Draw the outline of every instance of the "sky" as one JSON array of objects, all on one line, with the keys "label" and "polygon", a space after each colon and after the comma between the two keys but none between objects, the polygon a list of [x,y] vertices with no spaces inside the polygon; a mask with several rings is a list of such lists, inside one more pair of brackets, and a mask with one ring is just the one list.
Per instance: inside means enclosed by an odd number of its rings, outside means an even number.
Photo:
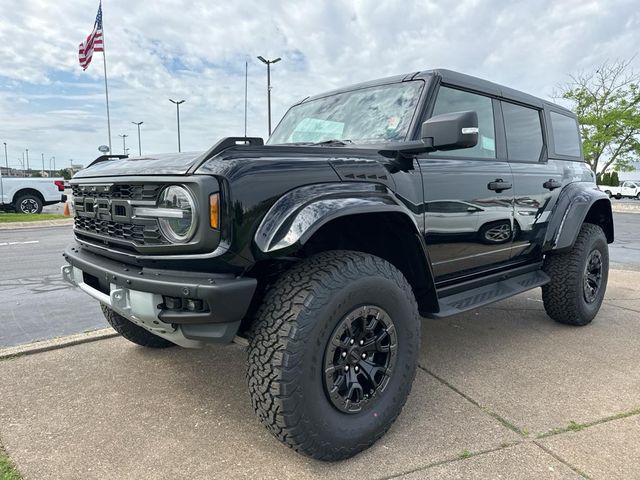
[{"label": "sky", "polygon": [[[381,0],[251,1],[103,0],[104,33],[110,98],[113,153],[122,153],[122,134],[132,154],[138,153],[136,126],[130,122],[141,122],[142,154],[177,151],[176,109],[168,98],[185,100],[180,109],[182,151],[206,150],[222,137],[244,134],[244,74],[248,62],[249,94],[248,135],[267,137],[266,67],[255,58],[259,55],[283,60],[272,66],[272,118],[275,126],[290,105],[307,96],[361,81],[433,68],[449,68],[497,82],[548,99],[573,74],[592,70],[604,62],[633,58],[632,66],[640,71],[640,6],[637,0],[596,0],[518,1],[476,0],[443,1]],[[33,168],[40,168],[43,153],[46,168],[54,155],[57,167],[88,163],[99,155],[98,146],[108,143],[101,53],[94,54],[93,62],[84,73],[78,63],[78,44],[91,32],[98,5],[98,0],[0,0],[0,142],[7,142],[9,166],[18,167],[26,148]]]}]

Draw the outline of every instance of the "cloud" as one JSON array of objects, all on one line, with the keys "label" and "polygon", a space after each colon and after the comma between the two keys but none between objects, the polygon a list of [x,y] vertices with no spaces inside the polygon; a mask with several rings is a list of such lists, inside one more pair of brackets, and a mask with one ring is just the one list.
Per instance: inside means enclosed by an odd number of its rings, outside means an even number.
[{"label": "cloud", "polygon": [[[590,69],[608,59],[629,58],[638,53],[640,42],[640,12],[634,0],[573,1],[528,1],[464,0],[459,2],[406,0],[402,1],[328,0],[320,2],[271,0],[224,2],[161,0],[142,2],[108,1],[104,6],[105,40],[109,75],[113,147],[118,154],[121,149],[119,134],[128,134],[131,147],[136,144],[136,128],[131,121],[142,121],[142,144],[144,153],[177,150],[175,108],[167,98],[187,99],[181,107],[182,145],[185,150],[206,149],[222,136],[243,134],[244,84],[244,62],[249,61],[249,135],[266,136],[266,72],[255,56],[284,58],[272,68],[274,124],[290,104],[309,95],[368,79],[438,67],[458,70],[545,97],[572,72]],[[83,164],[98,156],[97,146],[107,142],[101,54],[97,54],[85,73],[77,64],[77,46],[91,30],[98,3],[92,0],[47,1],[43,0],[1,0],[3,15],[0,26],[0,138],[8,143],[12,161],[23,149]]]}]

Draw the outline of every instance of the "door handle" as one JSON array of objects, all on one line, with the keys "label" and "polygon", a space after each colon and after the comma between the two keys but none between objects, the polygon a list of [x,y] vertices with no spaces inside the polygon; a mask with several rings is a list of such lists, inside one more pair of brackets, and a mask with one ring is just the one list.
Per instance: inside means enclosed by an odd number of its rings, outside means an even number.
[{"label": "door handle", "polygon": [[512,188],[512,183],[503,181],[503,180],[499,178],[492,182],[489,182],[487,188],[490,190],[496,191],[497,193],[501,193],[502,191],[507,190]]},{"label": "door handle", "polygon": [[561,183],[554,179],[549,179],[549,180],[543,183],[543,188],[547,189],[551,191],[555,189],[559,188],[563,185]]}]

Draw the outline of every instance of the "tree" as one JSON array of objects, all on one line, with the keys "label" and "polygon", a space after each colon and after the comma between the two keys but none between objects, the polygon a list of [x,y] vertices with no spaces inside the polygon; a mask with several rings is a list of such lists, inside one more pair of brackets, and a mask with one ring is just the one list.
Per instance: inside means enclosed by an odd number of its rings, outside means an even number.
[{"label": "tree", "polygon": [[592,73],[583,73],[571,77],[571,82],[560,89],[561,97],[572,102],[579,121],[583,145],[584,157],[594,172],[604,172],[612,166],[621,171],[632,170],[631,162],[640,158],[640,76],[631,69],[631,60],[603,64]]},{"label": "tree", "polygon": [[611,178],[611,174],[608,172],[604,172],[602,175],[601,184],[606,186],[610,185]]},{"label": "tree", "polygon": [[619,186],[620,184],[619,176],[617,171],[613,171],[611,175],[610,184],[612,186]]}]

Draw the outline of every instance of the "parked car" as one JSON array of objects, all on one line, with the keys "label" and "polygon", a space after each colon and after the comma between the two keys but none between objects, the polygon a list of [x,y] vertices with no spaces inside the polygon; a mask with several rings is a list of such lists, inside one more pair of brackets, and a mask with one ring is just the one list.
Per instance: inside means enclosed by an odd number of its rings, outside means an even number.
[{"label": "parked car", "polygon": [[615,197],[616,199],[620,199],[624,197],[640,199],[640,182],[632,181],[626,181],[621,183],[619,187],[604,185],[599,185],[598,188],[607,194],[610,198]]},{"label": "parked car", "polygon": [[50,205],[66,201],[64,179],[60,178],[20,177],[10,177],[2,176],[0,179],[0,210],[12,210],[19,213],[32,214],[38,214],[42,212],[43,206]]},{"label": "parked car", "polygon": [[[345,459],[369,447],[387,431],[400,413],[410,391],[417,367],[423,317],[446,318],[541,286],[545,311],[556,322],[577,326],[589,324],[599,311],[607,284],[610,242],[615,238],[610,199],[596,187],[594,175],[584,161],[575,114],[563,107],[502,86],[448,70],[431,70],[378,80],[307,98],[289,109],[266,144],[259,138],[225,138],[205,152],[104,159],[79,172],[71,181],[75,200],[75,242],[64,251],[63,277],[100,302],[106,319],[125,339],[148,348],[199,347],[211,342],[248,344],[248,388],[256,415],[273,435],[298,452],[323,460]],[[434,210],[452,212],[450,220],[433,216]],[[487,236],[487,225],[504,225]]]}]

